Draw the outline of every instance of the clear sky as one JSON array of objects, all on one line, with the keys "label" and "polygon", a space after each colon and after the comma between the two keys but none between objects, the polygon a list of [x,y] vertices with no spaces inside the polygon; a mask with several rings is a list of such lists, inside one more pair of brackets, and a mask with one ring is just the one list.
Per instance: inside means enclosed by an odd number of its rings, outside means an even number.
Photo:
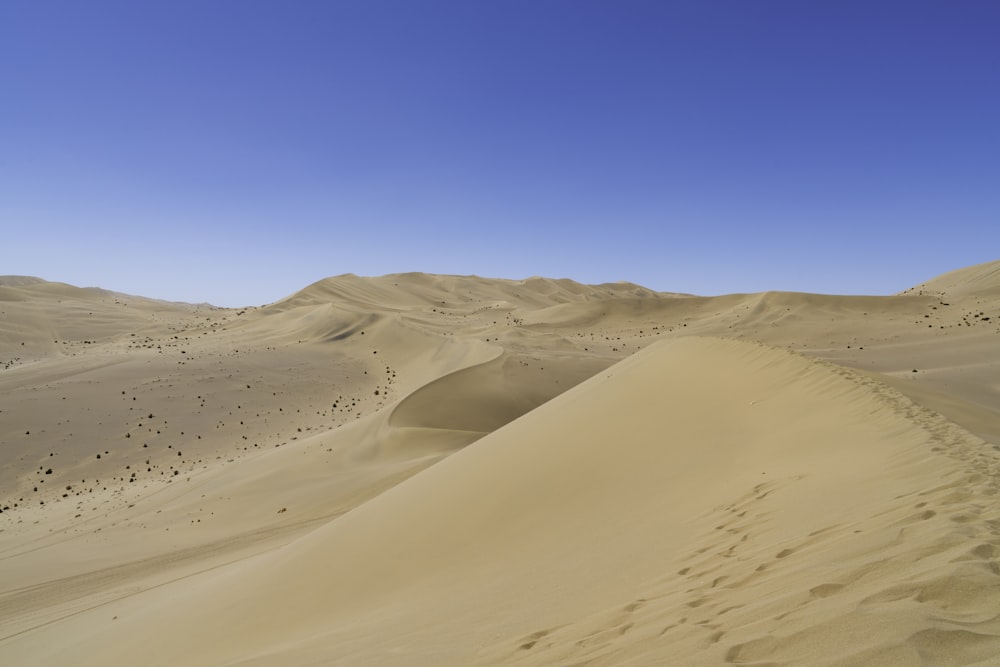
[{"label": "clear sky", "polygon": [[893,293],[944,271],[1000,257],[1000,1],[539,0],[195,0],[105,1],[2,0],[0,9],[0,274],[22,274],[160,298],[234,306],[272,302],[328,275],[417,271],[517,278],[540,275],[590,282],[629,280],[655,289],[707,294],[775,289],[833,293]]}]

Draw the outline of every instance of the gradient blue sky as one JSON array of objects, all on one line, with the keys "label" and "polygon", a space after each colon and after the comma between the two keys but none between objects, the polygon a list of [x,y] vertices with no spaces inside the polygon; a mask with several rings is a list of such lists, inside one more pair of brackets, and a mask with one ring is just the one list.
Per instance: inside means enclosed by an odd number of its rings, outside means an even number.
[{"label": "gradient blue sky", "polygon": [[419,271],[521,278],[536,274],[592,282],[629,280],[660,290],[712,294],[777,289],[834,293],[891,293],[953,268],[1000,258],[1000,3],[993,1],[591,1],[583,0],[101,1],[3,0],[0,11],[0,274],[22,274],[162,298],[234,306],[271,302],[328,275]]}]

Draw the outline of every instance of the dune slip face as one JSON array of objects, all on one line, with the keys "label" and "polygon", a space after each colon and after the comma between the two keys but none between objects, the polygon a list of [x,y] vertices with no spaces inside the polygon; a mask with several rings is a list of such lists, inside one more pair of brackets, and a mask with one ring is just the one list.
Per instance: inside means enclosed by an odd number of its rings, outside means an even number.
[{"label": "dune slip face", "polygon": [[539,278],[517,281],[417,274],[329,278],[268,307],[236,310],[166,303],[24,278],[0,278],[0,350],[8,361],[0,376],[3,502],[0,518],[0,663],[22,665],[190,664],[607,665],[992,665],[1000,658],[1000,437],[996,377],[1000,362],[1000,262],[950,273],[892,297],[855,297],[773,293],[703,297],[658,293],[625,283],[595,286]]}]

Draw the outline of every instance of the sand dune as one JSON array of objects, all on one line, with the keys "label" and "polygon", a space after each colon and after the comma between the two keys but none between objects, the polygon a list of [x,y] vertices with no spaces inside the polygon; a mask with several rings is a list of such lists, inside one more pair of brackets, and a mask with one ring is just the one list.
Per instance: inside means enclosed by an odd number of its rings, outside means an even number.
[{"label": "sand dune", "polygon": [[519,281],[417,274],[328,278],[268,307],[233,310],[165,303],[23,278],[0,278],[0,425],[4,454],[0,466],[0,662],[29,665],[185,664],[198,665],[380,664],[993,665],[1000,659],[1000,384],[1000,261],[947,274],[895,296],[850,297],[775,292],[711,297],[657,293],[626,283],[595,286],[538,278]]},{"label": "sand dune", "polygon": [[955,270],[937,277],[903,292],[905,294],[916,292],[947,296],[966,296],[971,295],[996,296],[1000,288],[1000,262],[994,261]]}]

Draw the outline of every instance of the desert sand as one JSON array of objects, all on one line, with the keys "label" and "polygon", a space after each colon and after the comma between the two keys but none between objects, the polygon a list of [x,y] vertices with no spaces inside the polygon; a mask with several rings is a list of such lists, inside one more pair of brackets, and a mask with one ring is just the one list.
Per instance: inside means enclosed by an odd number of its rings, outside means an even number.
[{"label": "desert sand", "polygon": [[1000,649],[1000,261],[954,271],[892,296],[838,296],[781,292],[703,297],[652,291],[628,282],[590,286],[567,280],[508,280],[417,274],[331,277],[271,305],[239,309],[172,303],[19,276],[0,278],[0,665],[998,665]]}]

